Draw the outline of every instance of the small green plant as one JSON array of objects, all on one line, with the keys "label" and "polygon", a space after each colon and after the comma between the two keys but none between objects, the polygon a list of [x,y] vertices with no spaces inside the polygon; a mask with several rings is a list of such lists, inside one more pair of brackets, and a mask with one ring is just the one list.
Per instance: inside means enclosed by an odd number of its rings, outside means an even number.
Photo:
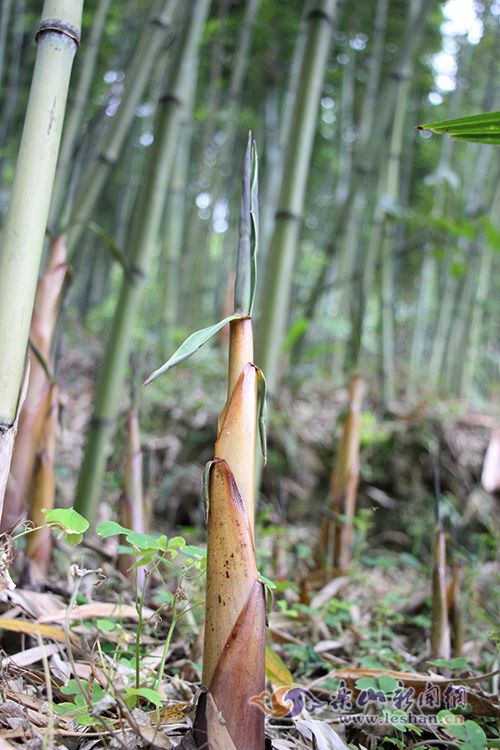
[{"label": "small green plant", "polygon": [[457,742],[461,750],[485,750],[486,748],[498,746],[493,744],[488,740],[484,731],[478,723],[470,719],[464,720],[452,712],[447,710],[439,711],[437,716],[440,724]]}]

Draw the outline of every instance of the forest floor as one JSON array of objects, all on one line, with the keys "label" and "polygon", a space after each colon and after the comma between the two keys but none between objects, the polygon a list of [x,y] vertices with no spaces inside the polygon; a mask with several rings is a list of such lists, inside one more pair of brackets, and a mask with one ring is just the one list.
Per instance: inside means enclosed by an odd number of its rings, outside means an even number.
[{"label": "forest floor", "polygon": [[[264,500],[259,504],[257,532],[260,571],[274,586],[269,615],[270,644],[266,664],[269,692],[259,698],[266,715],[267,743],[278,750],[293,748],[399,748],[447,747],[474,750],[499,746],[498,659],[495,645],[498,634],[499,569],[495,560],[498,501],[480,487],[481,466],[493,423],[489,415],[467,412],[459,404],[428,399],[411,409],[404,405],[387,415],[370,396],[365,403],[356,541],[351,568],[328,576],[313,574],[313,552],[346,397],[325,380],[305,386],[287,385],[274,407],[269,432],[271,461],[264,479]],[[221,394],[218,366],[203,358],[197,374],[180,370],[174,382],[151,392],[143,412],[143,437],[147,496],[154,504],[149,545],[142,549],[150,556],[145,586],[118,569],[118,537],[98,538],[91,530],[79,547],[69,549],[63,539],[55,539],[54,562],[47,586],[35,591],[19,583],[22,547],[9,564],[17,587],[0,592],[1,661],[0,750],[11,748],[175,748],[191,727],[201,678],[204,541],[199,485],[204,462],[209,459]],[[70,504],[91,404],[96,351],[91,348],[83,356],[76,348],[68,350],[60,376],[64,406],[58,460],[58,486],[61,503]],[[432,566],[436,486],[447,533],[450,581],[459,581],[454,608],[453,653],[451,659],[430,658]],[[123,446],[123,424],[114,443],[98,522],[108,520],[112,503],[119,503]],[[276,691],[284,685],[288,692],[285,710]],[[161,541],[163,533],[175,540],[168,549]]]}]

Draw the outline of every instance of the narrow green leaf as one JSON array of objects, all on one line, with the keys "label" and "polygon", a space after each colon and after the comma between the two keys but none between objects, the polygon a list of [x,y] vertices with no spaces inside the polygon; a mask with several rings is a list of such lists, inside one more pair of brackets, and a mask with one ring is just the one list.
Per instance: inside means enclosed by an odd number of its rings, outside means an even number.
[{"label": "narrow green leaf", "polygon": [[29,340],[29,346],[43,370],[46,376],[50,383],[54,383],[55,379],[54,375],[51,371],[42,353],[31,338]]},{"label": "narrow green leaf", "polygon": [[265,466],[267,462],[267,387],[264,375],[261,369],[257,367],[257,409],[259,433],[260,444]]},{"label": "narrow green leaf", "polygon": [[300,337],[306,333],[308,329],[311,321],[307,318],[301,318],[293,324],[287,333],[284,341],[282,347],[282,351],[289,351],[295,344]]},{"label": "narrow green leaf", "polygon": [[242,317],[241,313],[234,313],[215,324],[206,328],[197,331],[190,335],[169,359],[166,363],[156,370],[144,381],[143,385],[146,386],[159,376],[191,356],[206,343],[220,330],[230,321],[238,319]]},{"label": "narrow green leaf", "polygon": [[259,572],[258,575],[261,582],[270,589],[273,590],[277,588],[276,584],[270,579],[265,576]]},{"label": "narrow green leaf", "polygon": [[251,253],[251,277],[250,302],[248,314],[252,315],[255,298],[257,281],[257,261],[259,238],[259,208],[258,201],[259,197],[258,188],[258,155],[255,141],[252,141],[251,152],[250,202],[250,213],[252,229],[251,234],[251,243],[250,247]]},{"label": "narrow green leaf", "polygon": [[432,130],[436,132],[455,132],[464,128],[472,130],[480,125],[481,127],[485,126],[494,128],[497,127],[500,131],[500,111],[494,111],[496,112],[484,113],[446,120],[432,122],[416,126],[420,129],[425,129]]},{"label": "narrow green leaf", "polygon": [[251,252],[252,223],[251,212],[251,153],[252,149],[251,132],[249,135],[243,165],[242,188],[239,227],[239,237],[234,298],[234,309],[246,315],[250,315],[251,299],[252,269]]},{"label": "narrow green leaf", "polygon": [[496,144],[500,144],[500,112],[493,112],[491,113],[482,113],[466,117],[429,123],[417,126],[421,130],[428,130],[440,134],[446,134],[458,140]]},{"label": "narrow green leaf", "polygon": [[202,479],[202,497],[204,505],[205,519],[205,524],[208,525],[208,518],[210,497],[209,486],[211,469],[215,460],[211,460],[207,462],[204,468]]},{"label": "narrow green leaf", "polygon": [[449,134],[454,140],[461,141],[480,143],[492,145],[500,145],[500,134],[477,133],[468,135],[462,134]]},{"label": "narrow green leaf", "polygon": [[114,258],[119,264],[128,278],[132,279],[134,275],[134,270],[131,265],[129,260],[123,251],[118,246],[109,232],[97,223],[91,221],[84,226],[98,236],[103,242],[106,247]]}]

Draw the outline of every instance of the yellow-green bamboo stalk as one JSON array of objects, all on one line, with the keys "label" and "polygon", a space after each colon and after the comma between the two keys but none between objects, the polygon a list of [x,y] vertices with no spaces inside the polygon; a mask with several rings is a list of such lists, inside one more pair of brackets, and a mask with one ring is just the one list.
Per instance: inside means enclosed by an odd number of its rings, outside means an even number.
[{"label": "yellow-green bamboo stalk", "polygon": [[18,430],[18,438],[15,444],[5,496],[3,513],[0,526],[0,530],[6,530],[24,518],[27,512],[36,454],[39,449],[46,418],[51,389],[50,376],[46,369],[53,370],[53,360],[51,354],[52,344],[67,275],[66,250],[63,236],[59,236],[53,241],[47,263],[47,267],[38,284],[30,331],[30,339],[36,350],[36,355],[32,353],[27,393],[19,421]]},{"label": "yellow-green bamboo stalk", "polygon": [[[0,258],[0,350],[2,354],[2,365],[0,369],[0,441],[9,440],[6,436],[14,423],[25,362],[29,330],[59,148],[72,64],[79,43],[83,0],[45,0],[40,25],[36,36],[37,54],[9,208],[6,219]],[[4,488],[0,484],[0,503],[3,502]]]},{"label": "yellow-green bamboo stalk", "polygon": [[316,125],[321,87],[333,33],[332,27],[337,5],[336,0],[319,0],[311,8],[307,18],[308,26],[307,39],[299,79],[299,84],[292,117],[292,124],[285,152],[285,162],[280,191],[280,197],[269,252],[269,267],[266,271],[262,297],[262,309],[259,326],[257,361],[265,372],[270,391],[274,392],[278,378],[278,363],[288,317],[288,309],[308,174]]},{"label": "yellow-green bamboo stalk", "polygon": [[23,575],[23,581],[30,585],[40,585],[46,582],[49,574],[52,553],[51,533],[49,527],[37,528],[45,523],[44,510],[48,511],[54,508],[56,491],[55,460],[59,405],[59,390],[57,384],[53,383],[50,388],[48,404],[37,466],[34,477],[29,520],[36,529],[27,536],[26,554]]}]

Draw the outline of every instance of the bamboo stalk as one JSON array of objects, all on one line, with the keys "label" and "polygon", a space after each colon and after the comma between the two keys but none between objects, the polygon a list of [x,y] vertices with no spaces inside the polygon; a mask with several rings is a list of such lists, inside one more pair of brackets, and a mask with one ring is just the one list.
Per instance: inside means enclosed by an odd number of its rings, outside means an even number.
[{"label": "bamboo stalk", "polygon": [[[478,266],[475,288],[475,297],[473,301],[469,333],[465,349],[464,364],[461,375],[459,390],[460,395],[468,395],[472,387],[479,357],[478,356],[483,321],[491,280],[494,257],[494,249],[483,237],[483,246]],[[500,187],[497,187],[489,217],[490,221],[498,226],[500,210]]]},{"label": "bamboo stalk", "polygon": [[7,35],[10,15],[12,7],[12,0],[4,0],[2,8],[2,13],[0,19],[0,88],[2,87],[3,81],[3,77],[7,48]]},{"label": "bamboo stalk", "polygon": [[86,224],[89,220],[103,190],[112,168],[117,162],[137,109],[151,76],[152,69],[157,61],[166,38],[172,27],[172,17],[178,0],[164,0],[160,12],[155,7],[140,37],[129,64],[123,94],[118,113],[111,123],[98,157],[93,161],[83,178],[76,193],[71,215],[67,241],[70,257],[77,248]]},{"label": "bamboo stalk", "polygon": [[78,135],[82,126],[85,110],[98,56],[99,46],[111,0],[100,0],[95,12],[92,28],[81,61],[81,70],[72,105],[63,133],[50,208],[49,225],[53,231],[61,228],[61,211],[64,200],[68,177]]},{"label": "bamboo stalk", "polygon": [[191,68],[191,60],[199,44],[211,0],[194,0],[184,26],[170,76],[168,92],[162,97],[157,114],[154,143],[151,149],[147,173],[139,191],[134,208],[127,247],[132,273],[124,276],[118,302],[113,319],[108,343],[96,388],[93,414],[89,428],[75,496],[75,509],[88,518],[92,518],[97,503],[105,468],[107,444],[113,429],[119,405],[120,394],[125,376],[129,346],[145,280],[148,275],[152,255],[157,239],[178,142],[180,124],[185,105],[186,89],[188,85],[187,74]]},{"label": "bamboo stalk", "polygon": [[[37,351],[37,355],[32,355],[28,388],[18,427],[18,438],[15,444],[5,496],[4,508],[0,529],[5,530],[17,523],[26,515],[29,500],[36,454],[39,449],[46,421],[51,389],[50,379],[44,365],[52,372],[53,362],[51,354],[53,340],[68,270],[64,237],[58,236],[53,242],[47,263],[47,267],[38,284],[30,332],[30,338]],[[39,358],[43,358],[43,365]]]},{"label": "bamboo stalk", "polygon": [[[372,172],[382,149],[388,128],[393,119],[398,98],[401,73],[413,59],[422,35],[425,21],[434,0],[413,0],[408,7],[408,15],[403,39],[400,45],[400,51],[377,96],[370,100],[375,105],[372,113],[374,126],[369,130],[361,127],[363,137],[355,156],[352,176],[357,178],[351,181],[344,202],[336,209],[334,221],[335,238],[328,246],[325,253],[325,260],[321,267],[305,307],[307,319],[314,319],[317,306],[324,290],[327,286],[326,281],[332,261],[338,248],[338,238],[342,235],[351,211],[355,196],[362,183],[366,181],[366,175]],[[385,9],[379,6],[377,10],[378,23],[383,27]],[[378,85],[378,73],[376,69],[370,98]],[[381,64],[382,58],[375,58],[375,65]],[[377,45],[381,45],[383,52],[383,41],[378,38]],[[371,105],[367,103],[367,113]]]},{"label": "bamboo stalk", "polygon": [[[9,141],[11,134],[11,130],[12,122],[16,113],[17,104],[19,96],[19,84],[21,68],[21,59],[23,47],[23,42],[25,34],[25,0],[18,0],[13,9],[13,18],[10,24],[10,40],[12,44],[8,68],[7,83],[6,87],[7,91],[5,102],[0,120],[0,142],[4,148]],[[6,17],[8,13],[8,7],[5,12]]]},{"label": "bamboo stalk", "polygon": [[322,83],[328,57],[336,8],[336,0],[319,0],[309,11],[307,40],[300,73],[298,90],[294,105],[292,124],[286,149],[285,164],[280,190],[280,196],[269,253],[269,267],[266,272],[262,294],[257,353],[257,361],[265,371],[269,389],[273,393],[278,381],[278,363],[286,326],[298,240],[305,198],[306,182],[308,176]]},{"label": "bamboo stalk", "polygon": [[[386,214],[384,218],[381,257],[381,343],[380,357],[382,377],[382,390],[384,403],[387,407],[392,403],[395,395],[394,335],[394,249],[396,234],[396,225]],[[411,85],[412,60],[408,60],[406,67],[401,72],[401,79],[398,86],[398,94],[389,148],[386,183],[384,199],[389,205],[398,206],[401,202],[400,194],[401,188],[401,162],[403,149],[404,127],[406,122],[408,102]],[[410,4],[409,19],[416,16],[420,0],[415,0]]]},{"label": "bamboo stalk", "polygon": [[[0,371],[0,441],[4,441],[14,423],[23,373],[31,318],[56,166],[72,64],[79,42],[83,0],[45,0],[40,24],[37,34],[37,55],[8,213],[5,222],[0,269],[0,349],[2,353],[2,367]],[[0,503],[3,503],[3,492],[0,493]]]}]

